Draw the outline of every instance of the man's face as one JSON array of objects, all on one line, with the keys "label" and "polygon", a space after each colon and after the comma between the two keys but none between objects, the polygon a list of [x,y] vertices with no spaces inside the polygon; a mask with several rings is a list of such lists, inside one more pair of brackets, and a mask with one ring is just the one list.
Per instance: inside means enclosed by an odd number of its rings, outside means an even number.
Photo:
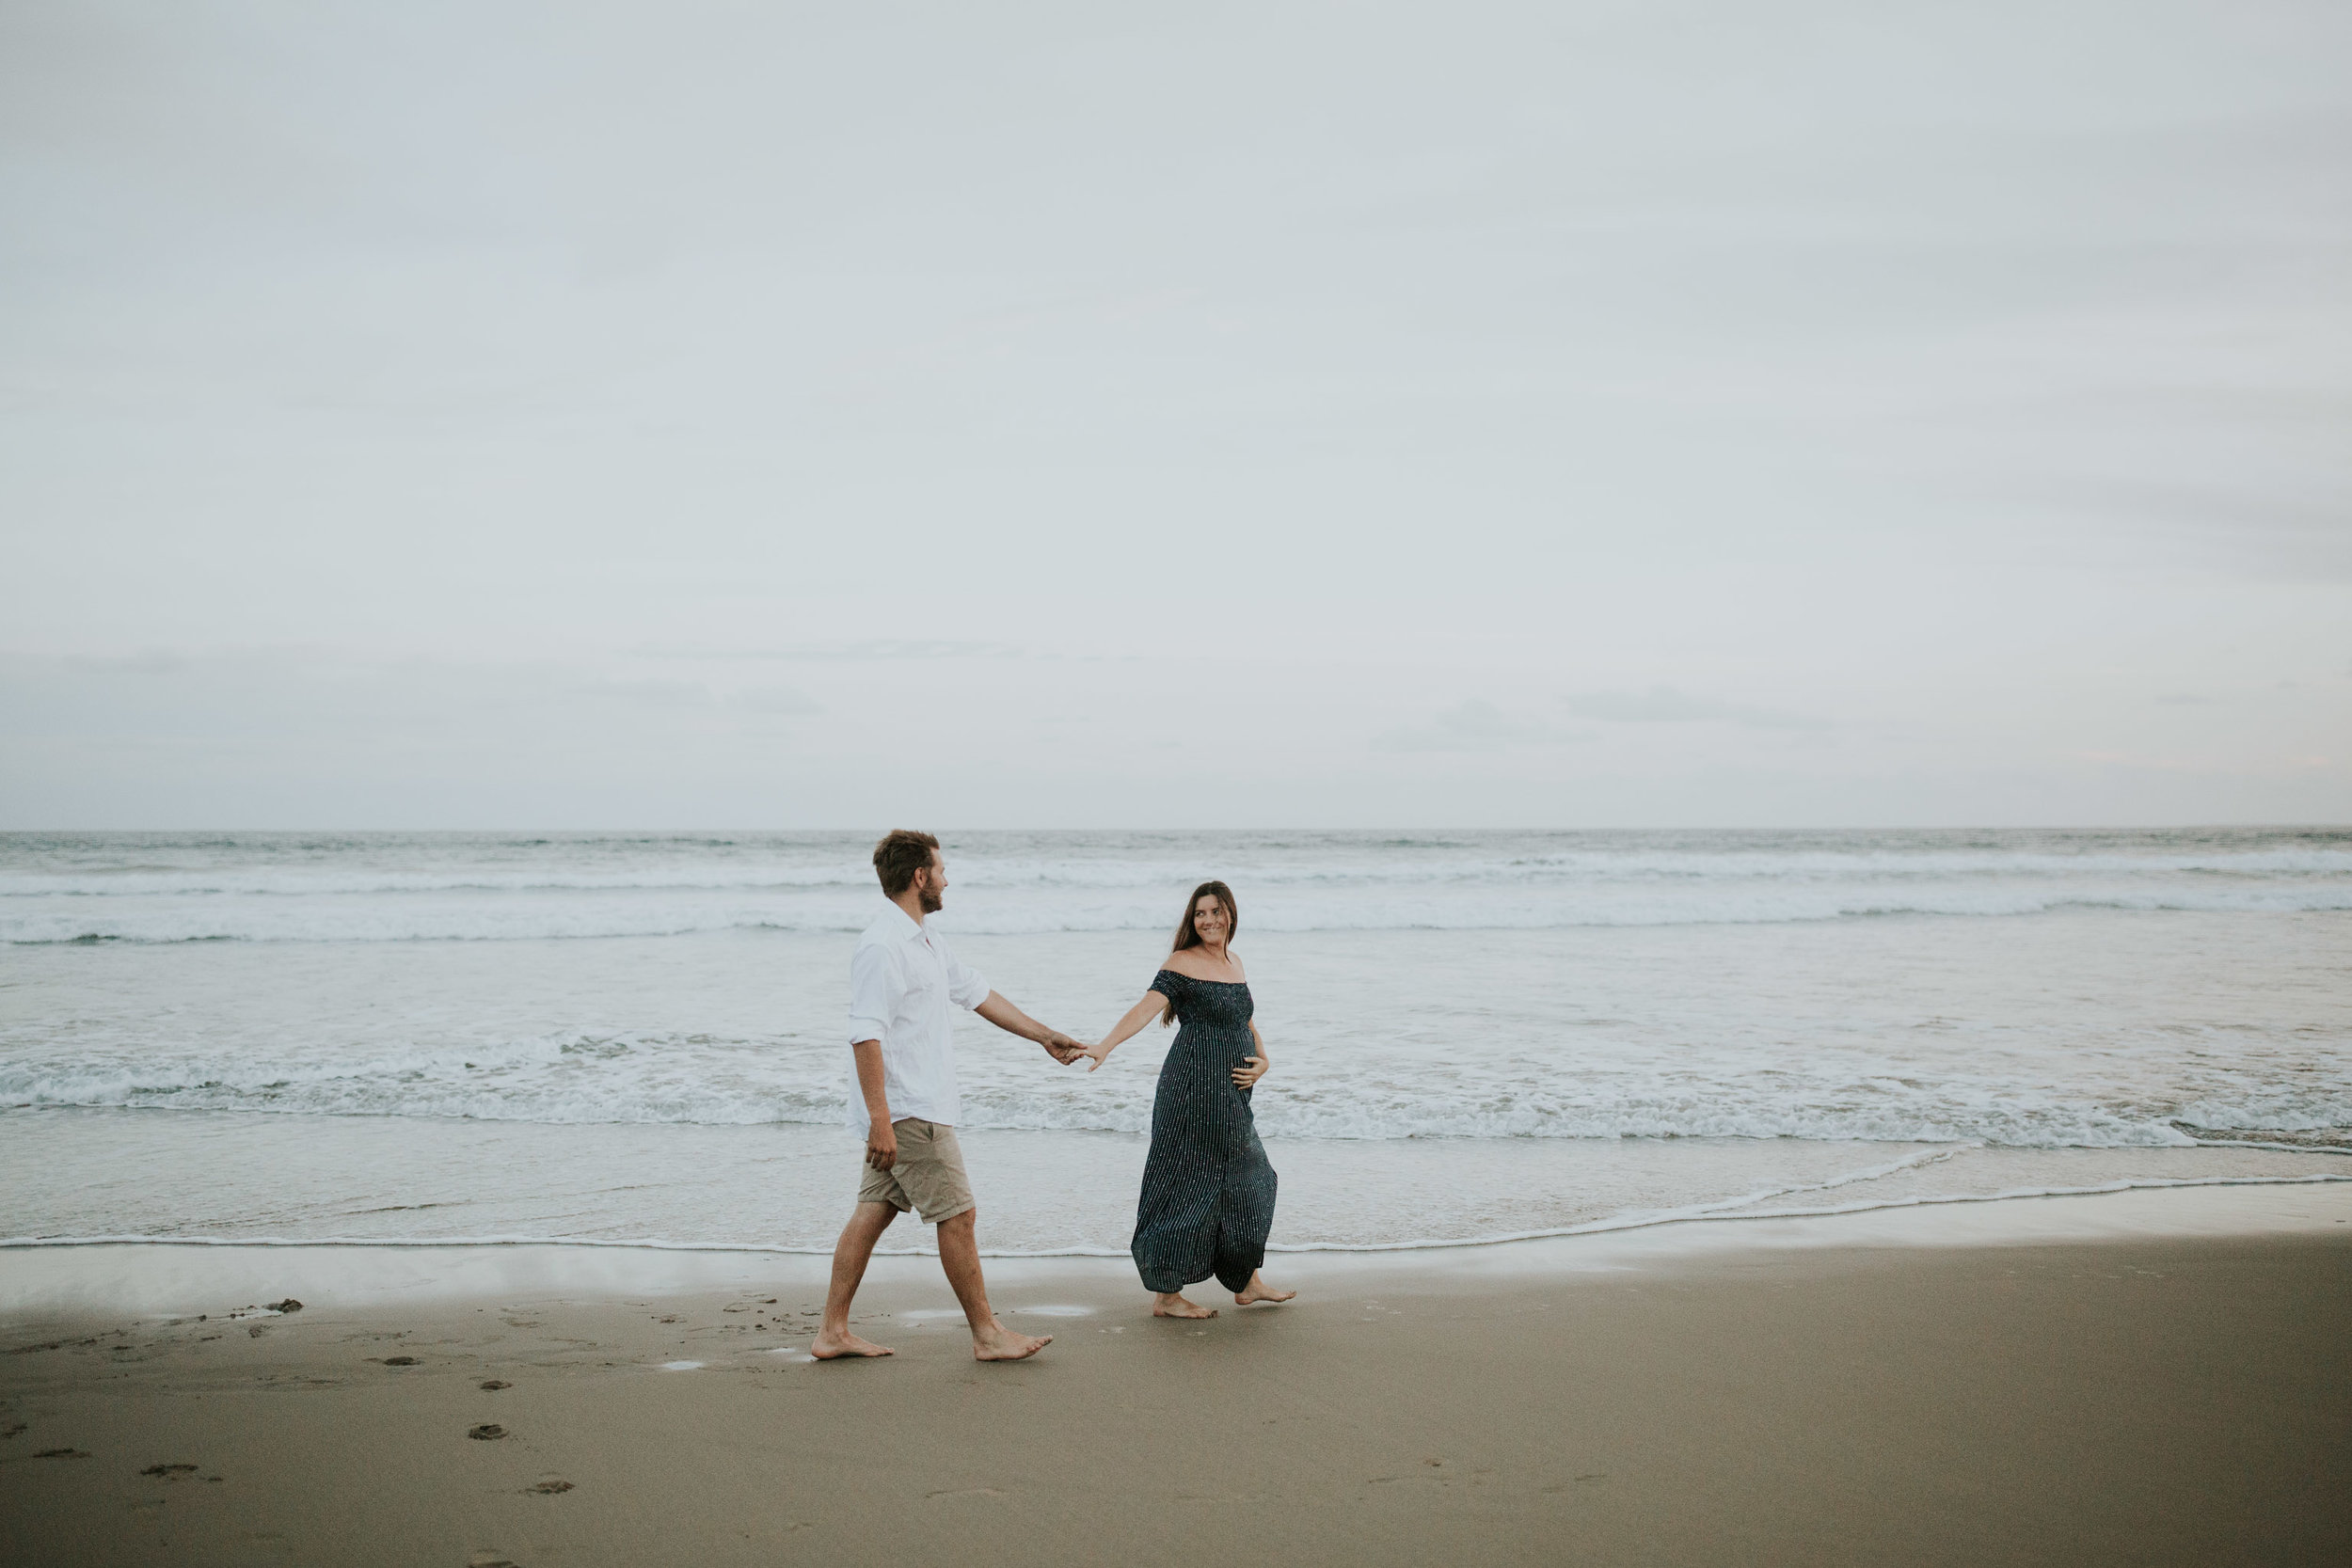
[{"label": "man's face", "polygon": [[927,914],[939,911],[943,907],[947,881],[943,856],[938,849],[931,851],[930,865],[916,874],[915,884],[920,908]]}]

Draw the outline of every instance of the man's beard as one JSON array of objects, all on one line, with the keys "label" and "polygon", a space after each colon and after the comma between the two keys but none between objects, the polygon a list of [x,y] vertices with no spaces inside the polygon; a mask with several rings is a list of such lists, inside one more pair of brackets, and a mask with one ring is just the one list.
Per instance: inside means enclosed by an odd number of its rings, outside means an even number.
[{"label": "man's beard", "polygon": [[940,911],[945,904],[941,894],[928,888],[918,889],[918,903],[921,910],[927,914]]}]

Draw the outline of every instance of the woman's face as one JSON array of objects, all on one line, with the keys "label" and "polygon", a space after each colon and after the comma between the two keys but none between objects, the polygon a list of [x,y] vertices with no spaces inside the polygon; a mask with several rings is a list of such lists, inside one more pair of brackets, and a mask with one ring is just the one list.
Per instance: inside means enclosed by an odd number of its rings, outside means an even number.
[{"label": "woman's face", "polygon": [[1222,904],[1214,895],[1205,895],[1197,900],[1194,912],[1194,929],[1203,942],[1213,945],[1224,943],[1230,933],[1230,920]]}]

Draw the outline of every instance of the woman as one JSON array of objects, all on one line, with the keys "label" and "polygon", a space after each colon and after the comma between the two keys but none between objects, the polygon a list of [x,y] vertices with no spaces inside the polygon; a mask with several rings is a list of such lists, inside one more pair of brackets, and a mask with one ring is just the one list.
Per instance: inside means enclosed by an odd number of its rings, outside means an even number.
[{"label": "woman", "polygon": [[1237,1306],[1287,1301],[1296,1292],[1273,1291],[1259,1274],[1274,1210],[1277,1180],[1255,1130],[1248,1095],[1269,1066],[1243,968],[1228,944],[1238,926],[1235,900],[1225,883],[1214,880],[1200,884],[1191,898],[1170,953],[1144,996],[1087,1055],[1091,1072],[1158,1011],[1163,1024],[1181,1020],[1181,1027],[1159,1071],[1152,1134],[1131,1250],[1157,1316],[1202,1320],[1217,1314],[1184,1297],[1184,1287],[1214,1275],[1233,1294]]}]

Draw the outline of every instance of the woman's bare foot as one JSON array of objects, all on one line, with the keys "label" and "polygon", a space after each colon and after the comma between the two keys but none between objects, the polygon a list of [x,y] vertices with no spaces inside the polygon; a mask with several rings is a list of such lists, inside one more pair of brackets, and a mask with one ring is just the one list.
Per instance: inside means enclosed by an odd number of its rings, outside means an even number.
[{"label": "woman's bare foot", "polygon": [[821,1331],[811,1344],[810,1353],[814,1358],[821,1360],[849,1357],[865,1357],[886,1356],[895,1354],[893,1350],[868,1341],[846,1329],[836,1332],[829,1330]]},{"label": "woman's bare foot", "polygon": [[1155,1293],[1153,1304],[1153,1316],[1158,1317],[1191,1319],[1208,1319],[1217,1316],[1216,1310],[1192,1303],[1179,1292]]},{"label": "woman's bare foot", "polygon": [[990,1331],[974,1335],[974,1359],[981,1361],[1024,1359],[1036,1354],[1052,1341],[1052,1336],[1030,1337],[1009,1330],[996,1321]]},{"label": "woman's bare foot", "polygon": [[1266,1284],[1260,1274],[1254,1272],[1245,1291],[1235,1293],[1234,1299],[1238,1307],[1245,1307],[1261,1302],[1271,1303],[1286,1302],[1295,1296],[1296,1291],[1278,1291]]}]

